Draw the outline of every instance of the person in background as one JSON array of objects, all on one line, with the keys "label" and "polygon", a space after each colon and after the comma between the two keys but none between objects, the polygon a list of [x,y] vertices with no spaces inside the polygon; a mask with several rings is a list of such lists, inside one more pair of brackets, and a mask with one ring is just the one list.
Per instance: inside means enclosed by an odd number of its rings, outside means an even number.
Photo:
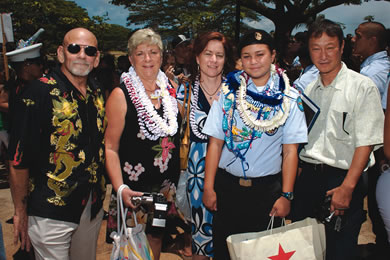
[{"label": "person in background", "polygon": [[385,95],[388,86],[386,84],[387,78],[390,68],[390,61],[386,49],[388,36],[384,25],[378,22],[366,22],[359,25],[355,31],[355,35],[352,39],[353,49],[353,54],[361,56],[362,62],[360,66],[360,73],[370,78],[376,84],[381,96],[381,102],[383,109],[385,109],[387,97]]},{"label": "person in background", "polygon": [[228,39],[221,33],[217,32],[205,32],[196,37],[193,44],[193,54],[191,66],[191,100],[189,110],[190,144],[188,166],[186,171],[188,175],[187,185],[187,189],[192,215],[191,213],[192,247],[193,259],[208,259],[213,257],[212,224],[213,213],[205,207],[202,201],[203,195],[203,190],[206,152],[207,150],[208,136],[202,133],[202,129],[206,120],[211,107],[214,101],[218,100],[220,96],[222,83],[224,79],[224,74],[234,70],[235,60],[233,56],[233,50],[232,45]]},{"label": "person in background", "polygon": [[[4,82],[4,87],[1,92],[0,97],[1,101],[0,106],[2,123],[4,128],[1,132],[1,137],[5,149],[3,155],[4,159],[9,160],[9,156],[5,153],[8,153],[9,137],[13,124],[19,121],[15,114],[15,106],[22,102],[22,97],[28,87],[30,82],[39,78],[43,75],[43,60],[41,52],[42,43],[38,43],[34,44],[30,44],[24,47],[20,47],[12,51],[6,53],[10,62],[10,73],[9,80]],[[26,251],[24,245],[20,245],[19,249],[13,256],[28,259],[33,259],[34,255],[33,250]],[[9,161],[6,160],[5,167],[9,174]]]},{"label": "person in background", "polygon": [[292,212],[291,217],[293,221],[298,221],[308,217],[317,217],[318,212],[324,207],[328,207],[324,202],[328,196],[331,210],[322,214],[330,214],[331,222],[325,222],[326,240],[326,260],[356,260],[358,238],[361,226],[366,217],[363,208],[363,200],[365,195],[361,175],[366,167],[371,167],[374,163],[372,151],[378,149],[383,141],[383,126],[384,118],[378,89],[369,78],[347,68],[345,64],[341,61],[344,44],[343,32],[339,24],[326,19],[317,19],[310,27],[308,31],[310,56],[314,64],[319,70],[319,77],[307,86],[304,92],[320,109],[319,115],[308,135],[308,142],[302,149],[300,153],[300,164],[301,172],[297,178],[295,188],[295,197],[292,204]]},{"label": "person in background", "polygon": [[[129,38],[128,45],[129,58],[132,65],[127,73],[123,73],[121,77],[121,85],[113,90],[107,101],[107,117],[108,123],[105,137],[106,151],[106,169],[112,184],[113,194],[110,206],[116,208],[116,201],[115,192],[123,185],[127,185],[122,194],[125,206],[135,208],[131,201],[132,196],[139,196],[146,192],[156,192],[163,193],[169,203],[169,208],[174,207],[173,201],[180,170],[179,144],[180,140],[179,127],[181,123],[181,116],[178,110],[178,104],[176,100],[176,90],[170,85],[167,77],[160,69],[162,62],[163,46],[160,35],[148,28],[138,30]],[[146,233],[155,259],[159,259],[162,246],[162,240],[165,228],[153,226],[151,221],[147,221]],[[107,235],[116,229],[116,210],[110,212],[107,228]],[[142,208],[138,208],[138,216],[142,215]]]},{"label": "person in background", "polygon": [[8,97],[9,127],[10,132],[15,118],[14,111],[15,104],[21,101],[20,99],[22,95],[27,88],[28,84],[32,81],[40,78],[43,74],[43,60],[41,56],[40,50],[42,46],[42,43],[38,43],[6,53],[9,58],[11,67],[15,72],[15,77],[11,77],[5,84],[5,89],[8,93]]},{"label": "person in background", "polygon": [[[3,235],[2,228],[2,224],[0,221],[0,260],[6,260],[6,255],[5,251]],[[2,88],[2,92],[3,91],[5,80],[5,72],[4,67],[1,62],[0,67],[0,87]],[[8,135],[7,137],[7,145],[8,143]],[[8,102],[8,97],[7,99],[7,104]],[[4,163],[5,163],[5,161],[1,162]],[[1,118],[0,122],[2,120]]]},{"label": "person in background", "polygon": [[177,77],[179,82],[179,84],[189,83],[190,71],[190,66],[192,51],[192,47],[191,40],[183,35],[178,35],[172,40],[171,44],[174,51],[176,65],[172,71]]},{"label": "person in background", "polygon": [[275,226],[280,225],[281,219],[289,214],[298,163],[298,144],[307,142],[307,127],[298,91],[290,86],[288,78],[284,71],[275,67],[272,63],[276,54],[274,40],[268,33],[262,30],[255,30],[246,34],[240,39],[239,48],[243,71],[237,71],[227,75],[227,82],[222,84],[222,92],[218,101],[214,101],[208,115],[202,133],[209,138],[206,157],[205,168],[203,203],[211,211],[215,211],[212,228],[215,259],[230,259],[225,238],[232,234],[261,231],[266,230],[272,216],[275,216]]},{"label": "person in background", "polygon": [[297,88],[301,93],[303,93],[305,88],[313,81],[318,77],[319,72],[318,70],[311,60],[307,44],[307,40],[305,40],[305,44],[301,46],[297,53],[302,69],[300,74],[298,78],[294,81],[293,86]]},{"label": "person in background", "polygon": [[[386,28],[380,22],[364,22],[358,26],[352,39],[353,49],[353,54],[359,56],[363,62],[360,64],[360,73],[368,77],[374,82],[380,93],[381,97],[381,104],[383,109],[386,109],[387,91],[388,86],[386,83],[388,74],[390,70],[390,61],[386,51],[387,39],[387,35]],[[376,164],[367,171],[368,184],[367,202],[368,204],[368,213],[372,223],[372,230],[375,235],[375,247],[374,254],[383,255],[381,252],[385,252],[387,247],[389,247],[387,235],[382,218],[381,218],[376,200],[376,187],[378,179],[382,171],[382,166],[385,162],[385,160],[382,148],[374,152]]]},{"label": "person in background", "polygon": [[[380,215],[384,224],[384,227],[387,233],[387,243],[390,244],[390,205],[389,201],[390,197],[390,169],[387,164],[387,168],[379,176],[376,188],[376,198]],[[387,159],[390,160],[390,109],[386,109],[385,113],[384,134],[384,153]],[[390,255],[390,250],[389,246],[378,249],[377,259],[380,259],[380,257],[386,255]],[[387,82],[388,88],[390,85],[390,73]],[[390,97],[388,94],[387,99],[387,104],[390,104]]]},{"label": "person in background", "polygon": [[15,106],[14,115],[17,119],[11,129],[9,149],[10,167],[10,186],[15,209],[14,222],[14,241],[20,239],[22,248],[30,249],[30,240],[34,249],[36,259],[96,259],[97,242],[103,215],[102,203],[105,197],[104,158],[104,135],[106,124],[105,115],[104,98],[99,85],[88,75],[99,63],[98,42],[93,33],[83,28],[75,28],[66,33],[62,43],[57,49],[57,58],[62,65],[38,80],[31,81],[21,95],[20,100]]},{"label": "person in background", "polygon": [[302,68],[298,54],[299,49],[306,43],[306,32],[297,32],[295,35],[290,37],[287,45],[281,51],[279,55],[277,55],[277,65],[282,69],[286,70],[287,75],[292,82],[296,80],[299,76]]},{"label": "person in background", "polygon": [[177,89],[179,82],[177,75],[175,75],[175,70],[176,62],[174,52],[171,50],[165,50],[163,54],[163,61],[161,67],[161,69],[166,75],[170,81],[171,84]]},{"label": "person in background", "polygon": [[109,54],[104,54],[101,58],[99,64],[99,65],[93,72],[94,77],[96,77],[96,79],[101,85],[104,91],[106,98],[107,98],[113,89],[114,88],[119,85],[119,81],[120,75],[116,74],[115,58],[113,55]]},{"label": "person in background", "polygon": [[6,79],[5,78],[5,72],[4,67],[1,62],[0,69],[0,171],[3,170],[9,171],[8,167],[8,163],[7,152],[9,140],[8,129],[8,111],[9,105],[8,103],[9,99],[9,95],[8,90],[5,86]]},{"label": "person in background", "polygon": [[117,72],[120,77],[123,72],[128,72],[129,69],[131,65],[129,59],[130,58],[126,55],[122,55],[118,57],[117,62]]}]

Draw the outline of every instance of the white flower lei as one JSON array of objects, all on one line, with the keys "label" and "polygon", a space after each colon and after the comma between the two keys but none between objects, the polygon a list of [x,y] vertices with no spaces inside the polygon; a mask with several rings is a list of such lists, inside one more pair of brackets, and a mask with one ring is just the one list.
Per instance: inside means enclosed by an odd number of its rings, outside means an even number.
[{"label": "white flower lei", "polygon": [[[261,120],[263,119],[257,119],[251,112],[251,105],[247,103],[245,99],[247,92],[247,86],[245,78],[240,74],[240,86],[237,92],[237,109],[244,124],[250,128],[257,131],[266,132],[277,128],[285,123],[289,114],[290,109],[289,100],[288,96],[290,92],[290,87],[289,80],[285,72],[283,70],[280,76],[282,76],[285,83],[285,87],[282,106],[271,119]],[[271,78],[276,72],[275,65],[271,64]]]},{"label": "white flower lei", "polygon": [[140,127],[140,131],[150,140],[154,141],[161,137],[172,136],[176,134],[178,127],[177,117],[178,109],[176,99],[170,95],[167,87],[168,85],[168,79],[164,73],[160,70],[157,76],[156,84],[160,88],[161,92],[163,111],[163,118],[158,114],[153,104],[147,95],[142,82],[136,73],[133,67],[131,67],[128,73],[123,73],[121,77],[129,93],[132,102],[137,110],[138,122]]}]

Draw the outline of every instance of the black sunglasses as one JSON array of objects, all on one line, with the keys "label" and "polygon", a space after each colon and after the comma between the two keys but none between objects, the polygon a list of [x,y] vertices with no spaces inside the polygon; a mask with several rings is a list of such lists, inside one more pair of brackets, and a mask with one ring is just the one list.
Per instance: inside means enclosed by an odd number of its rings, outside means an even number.
[{"label": "black sunglasses", "polygon": [[92,46],[85,45],[81,45],[73,43],[71,45],[70,43],[67,47],[68,52],[73,53],[71,54],[76,54],[80,52],[81,48],[83,48],[86,55],[91,56],[96,56],[97,52],[98,51],[96,47]]}]

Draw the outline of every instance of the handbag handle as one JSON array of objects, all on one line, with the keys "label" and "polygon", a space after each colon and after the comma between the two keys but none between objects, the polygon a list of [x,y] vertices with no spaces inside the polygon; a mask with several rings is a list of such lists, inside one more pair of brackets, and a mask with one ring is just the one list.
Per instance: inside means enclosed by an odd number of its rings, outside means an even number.
[{"label": "handbag handle", "polygon": [[[270,234],[272,234],[274,223],[275,214],[274,213],[271,217],[270,221],[267,227],[267,230],[271,231],[270,232]],[[286,221],[284,217],[282,219],[281,227],[286,227]]]},{"label": "handbag handle", "polygon": [[[121,235],[124,233],[127,238],[128,234],[126,224],[126,218],[128,210],[127,208],[124,208],[122,193],[123,189],[127,188],[130,189],[127,185],[123,184],[118,188],[117,195],[117,233]],[[132,210],[135,226],[139,225],[138,224],[135,212],[133,211]]]}]

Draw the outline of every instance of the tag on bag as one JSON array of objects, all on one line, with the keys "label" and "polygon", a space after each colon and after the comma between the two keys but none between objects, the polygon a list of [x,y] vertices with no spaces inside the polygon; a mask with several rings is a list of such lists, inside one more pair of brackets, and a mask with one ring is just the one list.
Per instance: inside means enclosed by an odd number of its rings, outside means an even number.
[{"label": "tag on bag", "polygon": [[316,219],[310,218],[306,218],[305,220],[299,221],[277,228],[259,232],[253,232],[230,235],[227,239],[227,243],[231,260],[262,259],[278,259],[301,260],[321,260],[325,259],[325,229],[323,224],[319,223]]}]

